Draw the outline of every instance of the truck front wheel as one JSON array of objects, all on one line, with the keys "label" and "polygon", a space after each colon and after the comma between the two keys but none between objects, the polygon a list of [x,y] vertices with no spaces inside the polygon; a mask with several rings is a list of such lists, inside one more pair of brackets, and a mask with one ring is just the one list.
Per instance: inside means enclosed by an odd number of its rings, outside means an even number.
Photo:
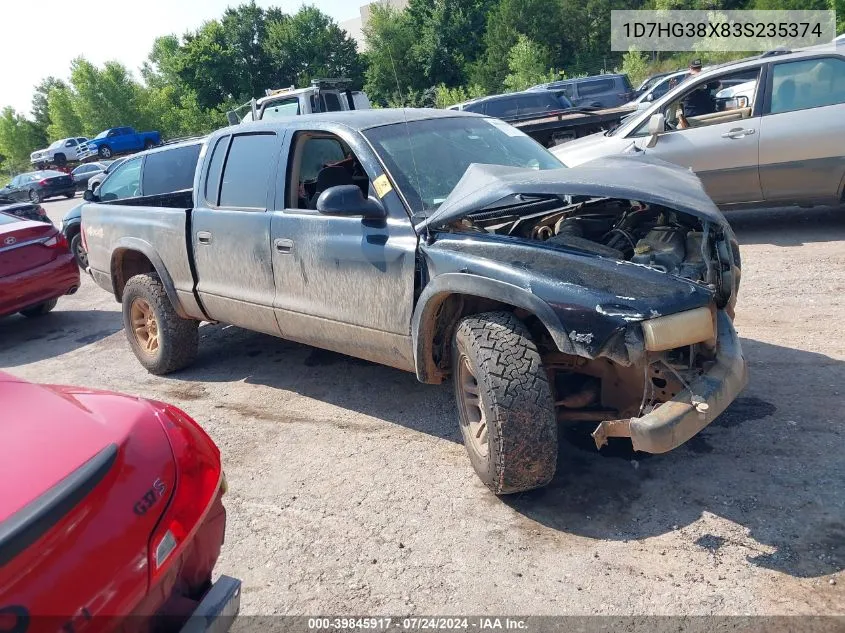
[{"label": "truck front wheel", "polygon": [[152,374],[163,375],[185,368],[195,361],[198,350],[198,321],[181,318],[176,312],[167,295],[164,287],[156,274],[135,275],[127,283],[122,297],[123,317],[126,334],[132,349],[141,364]]},{"label": "truck front wheel", "polygon": [[550,482],[556,470],[558,447],[557,426],[550,386],[538,351],[525,325],[510,312],[492,312],[463,318],[455,331],[452,349],[453,379],[461,432],[472,464],[479,477],[496,494],[510,494],[544,486]]}]

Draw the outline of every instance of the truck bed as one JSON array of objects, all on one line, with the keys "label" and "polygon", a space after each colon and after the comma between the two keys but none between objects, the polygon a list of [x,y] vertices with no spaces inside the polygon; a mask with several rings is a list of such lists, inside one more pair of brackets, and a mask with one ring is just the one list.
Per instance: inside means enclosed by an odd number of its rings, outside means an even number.
[{"label": "truck bed", "polygon": [[626,116],[637,111],[630,106],[621,107],[592,111],[579,111],[567,110],[538,117],[532,117],[510,121],[509,124],[519,129],[547,147],[554,145],[554,140],[570,140],[608,129],[618,124]]}]

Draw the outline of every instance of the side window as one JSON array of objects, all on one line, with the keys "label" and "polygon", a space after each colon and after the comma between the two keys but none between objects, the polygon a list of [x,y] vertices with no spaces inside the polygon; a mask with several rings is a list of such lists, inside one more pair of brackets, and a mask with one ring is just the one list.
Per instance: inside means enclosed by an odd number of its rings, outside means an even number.
[{"label": "side window", "polygon": [[268,189],[271,172],[275,166],[276,142],[276,134],[248,134],[233,136],[222,176],[219,206],[224,207],[266,210]]},{"label": "side window", "polygon": [[298,98],[295,98],[286,100],[274,102],[266,107],[262,115],[262,120],[269,120],[292,116],[300,114],[299,102]]},{"label": "side window", "polygon": [[614,79],[610,78],[608,79],[594,80],[579,82],[578,87],[578,92],[581,97],[585,97],[612,92],[614,89],[615,84]]},{"label": "side window", "polygon": [[338,137],[328,135],[322,136],[311,136],[307,134],[301,134],[294,140],[296,149],[291,158],[290,179],[288,189],[291,195],[286,207],[316,209],[316,203],[321,193],[330,187],[355,184],[360,187],[364,196],[368,196],[370,181],[362,166],[349,147]]},{"label": "side window", "polygon": [[516,99],[510,98],[487,102],[486,115],[501,118],[506,117],[513,117],[518,115],[518,107]]},{"label": "side window", "polygon": [[484,114],[485,110],[485,102],[471,104],[464,106],[463,110],[469,112],[475,113]]},{"label": "side window", "polygon": [[186,146],[157,152],[148,155],[144,166],[142,191],[145,196],[176,192],[192,188],[200,149],[200,144]]},{"label": "side window", "polygon": [[323,95],[326,108],[326,111],[330,112],[341,111],[342,109],[341,103],[339,98],[336,93],[328,92]]},{"label": "side window", "polygon": [[133,197],[140,195],[140,184],[142,156],[131,160],[127,161],[119,166],[99,187],[98,192],[100,201],[105,202]]},{"label": "side window", "polygon": [[208,171],[205,184],[205,190],[204,195],[207,202],[213,206],[217,206],[219,197],[220,183],[222,168],[229,142],[229,136],[223,136],[217,140],[210,158]]},{"label": "side window", "polygon": [[552,94],[539,93],[534,95],[526,95],[522,97],[519,102],[519,116],[528,115],[558,109],[560,106],[556,104]]},{"label": "side window", "polygon": [[65,147],[74,147],[78,144],[77,143],[76,139],[70,139],[65,143]]},{"label": "side window", "polygon": [[845,103],[845,60],[834,58],[819,58],[776,64],[773,68],[772,95],[770,113],[775,114]]}]

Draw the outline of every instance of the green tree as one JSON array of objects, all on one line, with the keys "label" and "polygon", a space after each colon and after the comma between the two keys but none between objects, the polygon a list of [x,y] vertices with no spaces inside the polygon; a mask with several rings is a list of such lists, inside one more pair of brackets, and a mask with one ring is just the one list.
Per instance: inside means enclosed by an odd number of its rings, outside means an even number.
[{"label": "green tree", "polygon": [[632,49],[623,55],[622,66],[619,72],[628,75],[631,83],[634,87],[638,86],[651,74],[647,56],[643,53]]},{"label": "green tree", "polygon": [[352,79],[356,88],[362,87],[364,80],[364,63],[357,50],[357,44],[333,19],[313,6],[305,6],[288,19],[272,22],[268,26],[265,48],[274,67],[275,87],[294,85],[305,88],[314,78],[345,77]]},{"label": "green tree", "polygon": [[48,110],[50,122],[47,129],[49,139],[56,139],[84,134],[86,131],[75,108],[75,97],[68,86],[64,83],[53,86],[48,95]]},{"label": "green tree", "polygon": [[3,157],[3,170],[20,171],[29,166],[29,157],[31,153],[42,146],[42,136],[34,122],[27,119],[12,108],[7,106],[0,111],[0,153]]},{"label": "green tree", "polygon": [[422,93],[429,86],[423,69],[413,55],[413,48],[417,38],[407,11],[398,11],[387,5],[373,4],[369,21],[364,31],[368,47],[365,89],[373,102],[379,104],[401,105],[413,103],[412,94]]},{"label": "green tree", "polygon": [[545,48],[535,43],[525,36],[520,34],[516,43],[508,55],[508,72],[503,83],[506,88],[511,91],[521,91],[537,84],[555,80],[560,75],[549,67],[549,53]]}]

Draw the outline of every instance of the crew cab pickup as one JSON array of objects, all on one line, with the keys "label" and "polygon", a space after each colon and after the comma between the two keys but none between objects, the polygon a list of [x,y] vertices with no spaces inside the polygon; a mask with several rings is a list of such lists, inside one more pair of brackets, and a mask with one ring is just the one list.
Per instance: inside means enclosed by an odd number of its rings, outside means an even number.
[{"label": "crew cab pickup", "polygon": [[716,418],[747,384],[746,363],[732,322],[740,280],[740,253],[733,231],[690,171],[634,156],[613,157],[568,170],[538,143],[501,121],[467,113],[436,110],[373,110],[312,115],[238,125],[212,133],[201,151],[192,192],[179,205],[154,196],[85,205],[82,222],[93,279],[122,303],[127,340],[141,364],[155,375],[184,369],[196,359],[200,321],[227,323],[414,372],[423,383],[453,382],[460,426],[471,463],[484,483],[499,495],[547,485],[556,471],[559,423],[595,422],[595,443],[600,447],[612,437],[629,437],[637,450],[660,454],[681,445]]},{"label": "crew cab pickup", "polygon": [[68,162],[77,161],[80,152],[80,148],[89,140],[84,137],[75,137],[71,138],[60,139],[54,142],[46,148],[31,153],[30,158],[31,163],[41,169],[51,164],[62,166]]},{"label": "crew cab pickup", "polygon": [[152,148],[162,143],[159,131],[137,132],[131,127],[118,127],[105,130],[100,133],[94,138],[81,145],[79,149],[79,160],[84,160],[96,157],[106,160],[118,155],[132,153]]}]

